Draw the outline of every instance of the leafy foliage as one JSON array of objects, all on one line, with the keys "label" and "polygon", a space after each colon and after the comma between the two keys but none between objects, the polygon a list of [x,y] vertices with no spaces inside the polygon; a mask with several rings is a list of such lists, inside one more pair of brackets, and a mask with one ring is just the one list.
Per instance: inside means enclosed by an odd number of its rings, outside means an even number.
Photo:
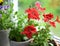
[{"label": "leafy foliage", "polygon": [[24,26],[28,25],[27,22],[27,16],[28,15],[24,14],[16,17],[18,17],[18,20],[17,27],[15,27],[11,28],[11,30],[9,34],[9,36],[10,40],[15,41],[19,41],[17,42],[24,41],[25,41],[24,37],[26,36],[24,35],[23,35],[19,32],[22,32],[24,30]]},{"label": "leafy foliage", "polygon": [[49,25],[47,29],[47,26],[46,29],[40,29],[42,30],[38,31],[38,35],[34,36],[33,35],[34,40],[33,43],[30,44],[30,46],[49,46],[48,42],[48,38],[49,40],[51,35],[49,34],[50,30],[49,29]]},{"label": "leafy foliage", "polygon": [[5,4],[7,5],[2,4],[4,5],[0,5],[1,9],[0,7],[0,15],[1,13],[0,22],[0,30],[4,30],[14,27],[12,25],[15,23],[12,23],[11,18],[11,16],[13,8],[13,4],[12,3],[9,5]]}]

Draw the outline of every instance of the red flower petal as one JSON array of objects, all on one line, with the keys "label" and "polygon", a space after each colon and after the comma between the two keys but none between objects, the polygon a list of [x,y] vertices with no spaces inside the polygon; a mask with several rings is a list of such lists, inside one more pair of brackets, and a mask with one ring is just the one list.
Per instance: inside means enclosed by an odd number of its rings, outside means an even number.
[{"label": "red flower petal", "polygon": [[47,9],[45,8],[43,8],[39,7],[38,9],[43,12]]},{"label": "red flower petal", "polygon": [[56,27],[55,22],[50,22],[52,21],[49,22],[51,26]]},{"label": "red flower petal", "polygon": [[44,12],[46,9],[47,8],[42,8],[40,2],[37,1],[35,4],[35,5],[40,11]]},{"label": "red flower petal", "polygon": [[21,33],[27,36],[28,38],[32,38],[32,35],[36,33],[37,32],[35,27],[32,25],[28,25],[30,26],[25,27],[23,32]]},{"label": "red flower petal", "polygon": [[38,0],[35,4],[35,6],[40,7],[41,7],[41,5],[39,1]]},{"label": "red flower petal", "polygon": [[45,23],[46,22],[52,19],[53,18],[53,14],[49,13],[50,14],[45,14],[43,15],[44,19]]},{"label": "red flower petal", "polygon": [[48,22],[49,20],[46,18],[44,18],[44,22]]},{"label": "red flower petal", "polygon": [[35,19],[39,20],[39,18],[40,20],[39,15],[36,9],[34,8],[30,8],[25,11],[28,13],[28,19]]},{"label": "red flower petal", "polygon": [[56,19],[57,22],[60,23],[59,16],[57,16]]}]

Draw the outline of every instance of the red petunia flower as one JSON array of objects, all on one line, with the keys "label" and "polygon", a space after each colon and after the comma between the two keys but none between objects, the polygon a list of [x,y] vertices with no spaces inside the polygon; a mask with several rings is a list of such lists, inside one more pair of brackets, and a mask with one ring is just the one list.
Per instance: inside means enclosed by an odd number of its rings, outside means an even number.
[{"label": "red petunia flower", "polygon": [[55,22],[50,22],[52,21],[49,22],[51,26],[56,27],[56,26]]},{"label": "red petunia flower", "polygon": [[44,16],[44,21],[46,22],[52,19],[53,18],[53,14],[49,13],[50,14],[46,14],[42,15]]},{"label": "red petunia flower", "polygon": [[40,2],[38,0],[35,4],[35,5],[40,11],[44,12],[45,10],[45,8],[42,8]]},{"label": "red petunia flower", "polygon": [[39,16],[38,11],[34,8],[30,8],[25,11],[28,13],[28,19],[35,19],[39,20],[40,19]]},{"label": "red petunia flower", "polygon": [[28,25],[30,26],[25,27],[23,32],[21,33],[27,36],[28,38],[32,38],[32,35],[36,33],[37,32],[35,27],[32,25]]},{"label": "red petunia flower", "polygon": [[60,23],[59,17],[58,15],[55,21],[58,21],[56,22]]}]

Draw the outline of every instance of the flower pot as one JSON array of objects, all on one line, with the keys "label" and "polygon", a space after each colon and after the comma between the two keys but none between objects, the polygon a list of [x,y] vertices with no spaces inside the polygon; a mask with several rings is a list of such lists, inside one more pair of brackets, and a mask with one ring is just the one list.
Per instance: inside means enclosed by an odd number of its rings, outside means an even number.
[{"label": "flower pot", "polygon": [[7,31],[1,30],[0,31],[0,46],[10,46],[9,43],[8,35]]},{"label": "flower pot", "polygon": [[30,43],[32,39],[30,39],[30,40],[22,42],[10,41],[10,46],[29,46],[29,42]]}]

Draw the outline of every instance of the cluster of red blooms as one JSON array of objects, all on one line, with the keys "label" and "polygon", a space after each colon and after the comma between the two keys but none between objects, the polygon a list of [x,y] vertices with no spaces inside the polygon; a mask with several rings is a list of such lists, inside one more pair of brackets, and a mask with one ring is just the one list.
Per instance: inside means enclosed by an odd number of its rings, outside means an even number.
[{"label": "cluster of red blooms", "polygon": [[28,17],[29,21],[31,19],[38,19],[39,21],[40,17],[39,19],[39,14],[37,10],[34,8],[30,8],[25,11],[28,13]]},{"label": "cluster of red blooms", "polygon": [[[28,20],[33,19],[38,20],[39,22],[40,19],[38,11],[34,8],[30,8],[25,11],[28,13]],[[37,33],[36,29],[33,25],[29,25],[25,27],[23,32],[21,33],[27,36],[28,38],[32,38],[32,35],[36,33]],[[55,22],[56,22],[60,23],[60,21],[58,15],[55,21],[51,21],[52,17],[53,19],[53,14],[49,13],[50,14],[43,14],[44,20],[43,18],[44,22],[48,22],[51,26],[56,27]],[[39,2],[36,2],[35,6],[41,11],[44,12],[45,8],[42,8]]]},{"label": "cluster of red blooms", "polygon": [[32,38],[32,35],[36,33],[37,33],[36,30],[36,28],[32,25],[28,25],[30,26],[25,27],[23,32],[21,33],[24,34],[29,38]]}]

